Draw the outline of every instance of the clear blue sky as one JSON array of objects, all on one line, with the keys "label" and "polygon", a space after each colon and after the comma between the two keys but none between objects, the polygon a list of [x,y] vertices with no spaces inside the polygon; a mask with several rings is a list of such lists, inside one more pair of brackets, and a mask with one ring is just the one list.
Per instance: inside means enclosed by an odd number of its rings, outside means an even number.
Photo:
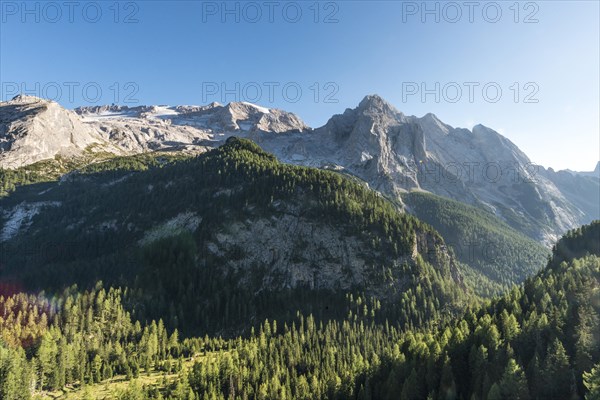
[{"label": "clear blue sky", "polygon": [[[422,115],[430,111],[452,126],[469,127],[479,122],[497,130],[517,144],[535,163],[559,169],[591,170],[600,157],[599,96],[599,20],[599,1],[572,1],[506,2],[477,2],[472,10],[461,2],[428,2],[433,14],[426,14],[422,2],[341,1],[337,2],[228,2],[225,11],[221,2],[180,1],[94,2],[79,1],[77,6],[67,6],[62,2],[25,2],[1,1],[0,6],[0,77],[3,101],[22,89],[54,98],[66,107],[104,103],[155,104],[201,104],[214,101],[246,100],[295,112],[313,127],[321,126],[331,115],[356,106],[365,94],[378,93],[406,114]],[[422,99],[422,85],[432,91]],[[475,82],[471,101],[468,82]],[[498,86],[503,95],[494,103]],[[102,96],[96,100],[96,88],[102,89]],[[497,17],[495,4],[499,4],[502,15]],[[233,92],[224,94],[222,83]]]}]

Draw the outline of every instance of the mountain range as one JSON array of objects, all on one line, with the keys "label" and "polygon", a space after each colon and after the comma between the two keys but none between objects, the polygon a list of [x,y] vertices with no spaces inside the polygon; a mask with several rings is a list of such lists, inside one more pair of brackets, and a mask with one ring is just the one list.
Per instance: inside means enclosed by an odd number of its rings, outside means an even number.
[{"label": "mountain range", "polygon": [[472,130],[450,127],[431,113],[420,118],[404,115],[378,95],[368,95],[354,108],[333,116],[323,127],[312,129],[293,113],[242,102],[225,105],[214,103],[204,106],[109,106],[83,107],[70,112],[56,103],[29,96],[18,96],[7,102],[0,103],[0,169],[18,169],[49,160],[85,159],[88,164],[115,155],[129,155],[152,151],[199,153],[220,146],[231,136],[249,138],[286,163],[334,170],[355,176],[402,206],[407,206],[402,197],[411,191],[425,191],[470,205],[493,214],[518,231],[548,246],[567,230],[600,217],[600,169],[590,173],[577,173],[547,169],[535,164],[513,143],[492,129],[477,124]]}]

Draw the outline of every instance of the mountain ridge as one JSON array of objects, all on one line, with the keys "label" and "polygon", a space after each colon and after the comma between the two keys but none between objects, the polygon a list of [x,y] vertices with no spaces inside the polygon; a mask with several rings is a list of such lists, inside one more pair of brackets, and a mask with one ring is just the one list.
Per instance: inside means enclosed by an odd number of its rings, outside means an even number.
[{"label": "mountain ridge", "polygon": [[[494,213],[514,228],[549,246],[562,233],[578,225],[599,218],[600,184],[594,177],[559,173],[534,165],[516,145],[495,131],[480,124],[470,130],[447,125],[430,112],[422,117],[406,116],[378,95],[369,95],[364,97],[357,107],[333,116],[321,128],[311,129],[296,115],[247,103],[211,104],[204,106],[140,106],[136,107],[108,106],[83,107],[72,112],[64,110],[75,126],[68,135],[64,131],[55,156],[65,151],[69,154],[88,151],[128,154],[156,151],[179,151],[195,154],[222,145],[227,138],[234,135],[251,139],[282,160],[293,164],[338,170],[358,177],[377,190],[401,202],[401,194],[411,190],[423,190],[469,204]],[[13,167],[49,157],[53,152],[44,152],[32,157],[29,147],[14,145],[26,140],[28,135],[40,139],[35,126],[19,120],[17,128],[0,118],[0,140],[4,141],[0,155],[0,168]],[[36,99],[25,96],[0,105],[0,112],[13,102],[30,102]],[[71,137],[91,137],[83,145],[71,146]],[[60,107],[54,102],[51,107]]]}]

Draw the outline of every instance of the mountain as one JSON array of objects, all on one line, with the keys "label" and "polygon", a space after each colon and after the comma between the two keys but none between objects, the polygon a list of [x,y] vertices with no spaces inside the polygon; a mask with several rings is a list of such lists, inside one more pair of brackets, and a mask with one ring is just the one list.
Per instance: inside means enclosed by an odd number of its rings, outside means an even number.
[{"label": "mountain", "polygon": [[4,168],[13,169],[41,161],[58,157],[70,158],[81,155],[88,150],[93,152],[103,148],[107,151],[120,154],[119,148],[112,145],[97,132],[88,126],[73,112],[64,109],[59,104],[34,97],[20,95],[7,102],[0,102],[0,167]]},{"label": "mountain", "polygon": [[[59,144],[44,144],[36,148],[25,146],[31,131],[31,141],[39,142],[36,135],[46,123],[33,123],[47,120],[53,113],[14,114],[14,102],[25,103],[31,99],[23,98],[0,104],[3,115],[11,115],[10,122],[5,116],[0,125],[4,143],[10,137],[11,147],[4,145],[0,166],[4,168],[22,167],[42,159],[54,157],[72,137],[83,137],[81,145],[66,147],[82,152],[86,144],[91,143],[107,152],[107,143],[117,148],[113,153],[130,154],[152,151],[202,152],[221,145],[232,135],[251,139],[283,161],[299,165],[333,169],[358,177],[380,192],[401,204],[403,193],[414,190],[423,190],[473,206],[494,214],[513,228],[548,246],[567,230],[600,217],[600,178],[553,171],[532,164],[528,157],[506,138],[489,128],[477,124],[472,130],[451,127],[430,113],[421,118],[404,115],[380,97],[372,94],[364,98],[357,107],[334,116],[322,127],[311,130],[294,114],[245,103],[231,103],[225,106],[215,103],[205,106],[143,106],[130,108],[118,106],[85,107],[72,112],[64,110],[57,119],[72,121],[59,125],[68,127],[40,140]],[[47,109],[61,109],[57,104],[36,99]]]},{"label": "mountain", "polygon": [[543,168],[535,165],[510,141],[491,129],[478,124],[471,130],[450,127],[431,113],[421,118],[404,115],[378,96],[368,96],[354,109],[348,109],[343,114],[332,117],[324,126],[306,134],[285,138],[265,136],[258,143],[266,149],[273,152],[285,161],[315,166],[341,169],[368,182],[370,186],[396,199],[405,191],[424,190],[490,211],[521,232],[547,244],[552,243],[562,232],[600,216],[598,206],[584,206],[575,198],[585,198],[591,205],[599,195],[591,195],[597,186],[597,181],[582,182],[583,191],[571,186],[569,194],[562,193]]},{"label": "mountain", "polygon": [[[59,182],[25,185],[0,201],[2,211],[0,241],[4,255],[3,282],[13,288],[59,290],[74,283],[87,287],[100,280],[108,284],[131,287],[145,306],[144,310],[135,309],[136,318],[169,315],[168,325],[188,332],[229,331],[247,326],[241,323],[270,315],[286,321],[296,310],[340,317],[347,313],[345,295],[352,292],[380,303],[380,315],[416,325],[459,307],[459,300],[468,295],[458,263],[437,232],[410,215],[401,213],[385,198],[356,181],[333,172],[283,164],[248,140],[231,137],[224,145],[197,157],[179,160],[124,157],[107,161],[118,165],[104,171],[99,163],[96,170],[73,173]],[[411,308],[410,301],[428,301],[424,307]]]},{"label": "mountain", "polygon": [[422,191],[413,191],[402,195],[402,200],[411,214],[434,227],[446,240],[447,245],[453,250],[458,260],[462,262],[464,279],[480,294],[486,297],[508,291],[515,284],[520,284],[527,278],[535,274],[546,261],[550,252],[539,243],[512,228],[492,213],[470,205]]},{"label": "mountain", "polygon": [[546,170],[540,170],[540,174],[553,183],[556,188],[560,191],[565,198],[585,215],[594,219],[598,219],[598,213],[600,201],[600,172],[597,165],[596,172],[588,173],[579,173],[573,174],[566,171],[560,171],[556,172],[550,168]]},{"label": "mountain", "polygon": [[598,161],[594,170],[595,171],[573,171],[568,169],[566,170],[565,171],[575,175],[585,176],[600,177],[600,161]]},{"label": "mountain", "polygon": [[234,132],[241,132],[248,136],[258,132],[271,132],[275,133],[304,131],[309,128],[294,114],[275,109],[270,109],[244,102],[233,102],[225,106],[215,103],[205,106],[142,106],[133,108],[117,106],[89,107],[79,108],[74,111],[81,116],[82,122],[125,150],[131,152],[138,152],[167,149],[204,151],[208,147],[219,145]]},{"label": "mountain", "polygon": [[300,132],[310,129],[294,114],[275,109],[269,109],[249,103],[231,103],[225,106],[215,103],[205,106],[141,106],[137,107],[115,106],[82,107],[70,112],[54,102],[30,96],[18,96],[7,102],[0,102],[0,168],[13,169],[30,165],[39,161],[53,159],[58,156],[76,158],[86,153],[103,151],[120,155],[162,150],[169,150],[201,152],[221,144],[236,131],[251,135],[257,132]]}]

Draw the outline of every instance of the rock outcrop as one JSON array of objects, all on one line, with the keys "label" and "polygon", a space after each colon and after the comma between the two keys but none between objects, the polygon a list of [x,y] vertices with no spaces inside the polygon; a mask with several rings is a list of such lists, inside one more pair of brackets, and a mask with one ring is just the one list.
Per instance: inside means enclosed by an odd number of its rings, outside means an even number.
[{"label": "rock outcrop", "polygon": [[87,150],[103,148],[118,153],[119,149],[103,138],[96,130],[84,123],[76,113],[67,110],[56,103],[29,96],[17,96],[10,101],[0,103],[0,167],[13,169],[40,161],[61,156],[66,158],[80,155]]}]

